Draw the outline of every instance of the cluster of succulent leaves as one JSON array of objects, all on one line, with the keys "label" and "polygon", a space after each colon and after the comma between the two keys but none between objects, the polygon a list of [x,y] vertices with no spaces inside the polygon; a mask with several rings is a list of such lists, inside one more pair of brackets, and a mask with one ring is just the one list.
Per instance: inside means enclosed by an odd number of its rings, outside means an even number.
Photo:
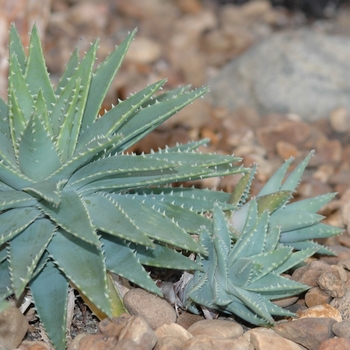
[{"label": "cluster of succulent leaves", "polygon": [[[108,316],[113,314],[113,300],[107,271],[117,274],[158,295],[163,295],[142,265],[146,265],[185,270],[199,269],[198,265],[173,248],[205,254],[205,250],[190,234],[198,234],[201,226],[211,226],[211,221],[199,213],[212,209],[214,202],[221,202],[222,193],[196,189],[185,189],[166,187],[170,183],[244,172],[243,167],[232,164],[241,159],[233,156],[202,154],[194,150],[208,141],[193,142],[142,155],[127,154],[129,148],[182,108],[208,91],[205,87],[191,91],[183,87],[163,94],[159,91],[166,80],[158,81],[119,103],[99,118],[98,114],[106,93],[135,34],[131,34],[94,70],[98,42],[94,43],[80,62],[77,50],[72,56],[55,90],[52,86],[47,71],[36,27],[32,30],[27,56],[14,26],[10,31],[10,51],[8,89],[8,104],[0,100],[0,292],[2,300],[13,294],[18,300],[29,285],[39,317],[56,349],[65,349],[65,329],[67,294],[69,283],[77,287],[96,308]],[[233,205],[223,203],[227,210]]]},{"label": "cluster of succulent leaves", "polygon": [[309,287],[280,275],[302,263],[306,259],[316,253],[333,255],[332,251],[312,240],[312,239],[329,237],[341,233],[341,229],[320,222],[323,217],[315,213],[334,197],[332,193],[288,203],[312,154],[312,151],[295,169],[283,183],[284,177],[292,159],[287,160],[268,181],[256,197],[245,203],[254,172],[248,173],[242,177],[228,201],[236,205],[237,209],[225,214],[220,208],[220,204],[215,204],[213,212],[213,228],[212,233],[205,227],[200,234],[200,241],[208,251],[208,256],[197,255],[197,260],[204,270],[197,270],[185,289],[182,301],[190,311],[197,313],[196,304],[228,314],[235,314],[254,325],[273,324],[272,315],[281,316],[294,316],[296,315],[270,301],[299,294]]},{"label": "cluster of succulent leaves", "polygon": [[[282,314],[266,300],[299,292],[306,287],[287,282],[277,275],[321,248],[310,241],[323,231],[325,236],[337,233],[319,226],[320,217],[313,213],[332,195],[310,202],[301,202],[285,205],[291,196],[292,186],[280,185],[283,176],[279,175],[269,182],[259,197],[243,205],[254,172],[237,165],[240,159],[233,156],[200,153],[196,150],[209,141],[203,140],[139,155],[127,152],[129,148],[182,108],[207,92],[206,88],[194,89],[180,88],[167,92],[160,91],[166,80],[157,82],[121,101],[99,118],[99,112],[102,102],[134,36],[134,31],[95,70],[94,66],[98,42],[94,43],[81,61],[78,52],[74,52],[56,88],[52,88],[36,27],[32,31],[27,56],[16,30],[12,25],[10,32],[9,56],[8,103],[0,101],[0,302],[13,295],[18,301],[29,286],[39,316],[55,348],[65,349],[66,304],[69,284],[79,290],[96,309],[111,317],[117,301],[109,273],[115,273],[151,292],[163,295],[142,265],[195,271],[189,295],[192,301],[237,314],[253,323],[259,323],[261,318],[270,322],[272,314]],[[170,187],[171,183],[228,175],[246,172],[234,194],[193,188]],[[286,288],[269,287],[273,279],[284,281]],[[289,216],[293,210],[301,215],[299,227]],[[197,254],[197,262],[187,258],[181,251],[190,251]],[[202,214],[214,211],[214,220]],[[305,250],[294,254],[291,247]],[[232,224],[228,230],[226,224],[231,216]],[[193,236],[201,235],[198,243]]]}]

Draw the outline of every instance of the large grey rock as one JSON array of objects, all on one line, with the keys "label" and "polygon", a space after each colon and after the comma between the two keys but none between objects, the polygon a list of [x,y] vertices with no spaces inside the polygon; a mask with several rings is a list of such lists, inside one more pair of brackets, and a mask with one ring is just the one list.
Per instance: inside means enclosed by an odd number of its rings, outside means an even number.
[{"label": "large grey rock", "polygon": [[328,116],[331,111],[339,106],[344,107],[350,111],[350,38],[341,36],[323,34],[309,29],[299,29],[301,30],[283,32],[272,35],[263,41],[253,46],[243,54],[226,65],[219,74],[208,82],[212,91],[208,97],[215,106],[227,106],[231,111],[243,106],[251,106],[257,109],[262,113],[276,112],[281,113],[297,113],[304,119],[309,121]]}]

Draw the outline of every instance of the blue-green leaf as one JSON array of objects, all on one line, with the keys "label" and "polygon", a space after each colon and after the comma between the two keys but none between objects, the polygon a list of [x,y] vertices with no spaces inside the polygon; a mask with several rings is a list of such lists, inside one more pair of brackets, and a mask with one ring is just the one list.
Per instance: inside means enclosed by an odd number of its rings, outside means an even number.
[{"label": "blue-green leaf", "polygon": [[106,258],[106,269],[119,275],[147,290],[160,296],[162,296],[161,292],[149,275],[142,266],[134,251],[128,246],[125,241],[115,236],[103,235],[101,240]]},{"label": "blue-green leaf", "polygon": [[[201,245],[194,241],[190,235],[164,214],[140,202],[122,195],[111,194],[107,196],[114,200],[119,204],[134,223],[143,230],[143,232],[153,239],[179,247],[183,249],[199,252],[205,254],[205,250],[201,246]],[[168,235],[170,231],[172,235]]]},{"label": "blue-green leaf", "polygon": [[60,229],[56,232],[48,246],[49,253],[53,256],[54,260],[70,281],[71,280],[102,312],[111,317],[111,308],[107,286],[106,267],[104,263],[104,258],[100,246],[92,245]]},{"label": "blue-green leaf", "polygon": [[48,131],[45,127],[43,119],[38,114],[34,113],[29,121],[21,139],[19,147],[19,164],[22,172],[30,178],[37,181],[41,181],[50,175],[61,166],[61,163],[57,151]]},{"label": "blue-green leaf", "polygon": [[0,211],[7,209],[13,208],[17,208],[31,206],[35,205],[37,202],[37,200],[28,194],[25,193],[25,192],[13,190],[8,190],[6,191],[2,191],[0,195]]},{"label": "blue-green leaf", "polygon": [[26,84],[27,83],[32,95],[37,95],[42,88],[48,111],[52,110],[52,104],[54,104],[56,100],[46,67],[42,49],[38,32],[36,25],[34,25],[31,33],[30,40],[26,70],[25,75]]},{"label": "blue-green leaf", "polygon": [[12,23],[10,29],[10,36],[9,45],[10,57],[12,57],[14,53],[15,54],[19,63],[19,65],[21,69],[21,73],[24,74],[25,73],[26,65],[26,57],[24,49],[19,35],[14,24],[15,23]]},{"label": "blue-green leaf", "polygon": [[41,211],[33,207],[32,208],[28,207],[29,208],[19,208],[8,210],[0,215],[0,246],[9,240],[22,231],[28,226],[40,215],[41,215]]},{"label": "blue-green leaf", "polygon": [[89,128],[95,121],[104,98],[126,54],[130,44],[137,30],[135,30],[129,34],[113,53],[109,55],[105,61],[97,68],[91,81],[91,85],[85,110],[82,122],[82,130]]},{"label": "blue-green leaf", "polygon": [[134,223],[123,209],[121,205],[102,194],[95,194],[84,197],[84,201],[88,210],[94,226],[99,230],[121,238],[126,240],[150,247],[154,247],[152,240],[150,240],[140,227],[139,227]]},{"label": "blue-green leaf", "polygon": [[66,313],[68,289],[68,282],[52,261],[49,261],[46,265],[30,284],[31,293],[32,293],[36,309],[42,323],[56,350],[66,350]]},{"label": "blue-green leaf", "polygon": [[84,241],[96,246],[100,245],[97,235],[91,221],[88,211],[84,202],[77,192],[71,192],[63,191],[62,193],[60,205],[58,207],[46,201],[41,201],[37,206],[59,226],[71,234]]},{"label": "blue-green leaf", "polygon": [[12,279],[13,290],[17,298],[19,298],[30,279],[35,268],[39,260],[50,240],[55,229],[55,225],[50,220],[44,219],[40,219],[35,221],[25,229],[18,235],[11,240],[10,245],[10,268]]}]

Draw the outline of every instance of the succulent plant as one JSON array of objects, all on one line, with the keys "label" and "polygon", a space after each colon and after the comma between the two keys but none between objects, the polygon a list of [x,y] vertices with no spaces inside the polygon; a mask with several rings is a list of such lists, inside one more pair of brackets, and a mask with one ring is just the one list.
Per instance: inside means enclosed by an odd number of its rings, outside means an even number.
[{"label": "succulent plant", "polygon": [[185,88],[159,93],[166,80],[157,82],[121,101],[99,118],[98,114],[105,95],[125,55],[135,33],[131,33],[94,71],[94,65],[98,42],[94,43],[80,62],[78,51],[74,52],[57,86],[53,89],[46,67],[36,27],[31,31],[29,51],[27,56],[14,25],[10,31],[10,56],[7,103],[0,99],[0,301],[12,295],[18,300],[29,285],[37,312],[56,350],[65,349],[65,329],[67,294],[69,282],[85,295],[96,308],[108,316],[112,315],[111,293],[108,273],[113,272],[156,294],[162,294],[142,265],[156,266],[186,270],[197,270],[199,265],[180,253],[179,249],[206,254],[205,248],[190,235],[199,233],[201,225],[211,227],[212,221],[199,213],[212,210],[216,202],[226,210],[234,209],[234,205],[226,203],[226,193],[190,188],[169,187],[170,183],[241,173],[246,170],[236,164],[240,159],[233,156],[202,154],[195,150],[209,141],[203,140],[139,155],[126,153],[129,148],[182,108],[208,91],[205,87],[191,91]]},{"label": "succulent plant", "polygon": [[312,153],[312,151],[295,169],[282,184],[284,177],[292,159],[287,160],[268,181],[257,196],[245,204],[255,169],[243,176],[227,202],[236,204],[239,209],[224,213],[219,204],[215,205],[213,213],[213,230],[204,227],[200,234],[200,241],[208,251],[208,256],[197,255],[196,260],[205,271],[197,270],[182,291],[182,302],[190,311],[198,313],[196,304],[228,314],[234,314],[254,325],[273,324],[272,315],[285,316],[295,316],[294,314],[274,304],[271,300],[297,295],[310,287],[279,275],[296,266],[317,252],[323,254],[334,254],[329,250],[311,239],[328,237],[342,233],[341,229],[321,223],[322,216],[315,213],[335,195],[328,194],[287,204],[298,183]]}]

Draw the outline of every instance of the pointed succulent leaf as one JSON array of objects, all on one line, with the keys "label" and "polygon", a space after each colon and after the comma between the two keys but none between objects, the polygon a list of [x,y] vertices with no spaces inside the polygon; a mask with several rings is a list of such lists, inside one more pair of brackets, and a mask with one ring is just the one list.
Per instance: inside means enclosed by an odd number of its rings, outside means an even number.
[{"label": "pointed succulent leaf", "polygon": [[169,100],[173,98],[188,92],[190,91],[191,85],[186,85],[188,86],[181,86],[172,90],[161,93],[154,97],[152,97],[143,103],[142,108],[146,108],[156,103]]},{"label": "pointed succulent leaf", "polygon": [[45,181],[35,183],[30,186],[23,188],[23,190],[31,194],[35,197],[39,197],[52,204],[58,206],[61,200],[61,191],[66,181],[44,180]]},{"label": "pointed succulent leaf", "polygon": [[336,256],[337,254],[330,249],[329,249],[322,245],[317,243],[310,240],[303,240],[305,241],[301,241],[288,243],[288,246],[292,247],[297,250],[314,249],[316,249],[316,253],[321,254],[332,256]]},{"label": "pointed succulent leaf", "polygon": [[55,349],[60,350],[66,349],[66,316],[68,287],[68,283],[65,277],[58,269],[52,261],[49,261],[42,270],[30,284],[31,291],[37,312],[44,327]]},{"label": "pointed succulent leaf", "polygon": [[262,252],[264,248],[263,243],[264,245],[265,238],[267,231],[269,216],[266,210],[258,219],[254,225],[248,230],[239,237],[234,246],[231,250],[228,256],[228,264],[230,265],[239,258],[244,257],[249,257],[258,254]]},{"label": "pointed succulent leaf", "polygon": [[305,159],[300,163],[298,165],[288,177],[285,181],[281,187],[281,191],[282,190],[294,191],[297,187],[298,186],[301,179],[301,177],[309,161],[314,154],[314,151],[311,151]]},{"label": "pointed succulent leaf", "polygon": [[7,259],[8,253],[6,245],[2,245],[1,247],[0,245],[0,262],[5,261],[3,260]]},{"label": "pointed succulent leaf", "polygon": [[328,193],[326,194],[320,195],[315,197],[303,199],[292,203],[288,204],[288,209],[295,210],[302,210],[310,212],[316,212],[318,211],[325,205],[335,197],[336,193]]},{"label": "pointed succulent leaf", "polygon": [[198,270],[203,269],[197,263],[193,261],[181,254],[172,249],[160,244],[155,243],[155,249],[147,249],[146,247],[133,244],[129,245],[135,252],[138,259],[141,264],[145,265],[171,269],[184,270]]},{"label": "pointed succulent leaf", "polygon": [[101,238],[106,259],[106,269],[125,278],[143,288],[160,296],[162,296],[161,292],[149,275],[142,266],[134,251],[128,245],[124,240],[118,237],[109,235],[103,235]]},{"label": "pointed succulent leaf", "polygon": [[84,146],[92,139],[100,135],[110,136],[114,133],[117,128],[121,126],[125,123],[127,123],[129,117],[139,108],[141,104],[155,93],[167,80],[161,80],[132,95],[127,99],[119,103],[111,109],[104,114],[102,118],[97,119],[93,125],[93,127],[83,130],[78,141],[77,150]]},{"label": "pointed succulent leaf", "polygon": [[222,210],[234,210],[236,207],[226,202],[229,197],[229,193],[212,191],[206,189],[186,188],[179,187],[175,188],[171,187],[156,187],[154,188],[143,188],[136,191],[139,195],[146,195],[159,201],[163,201],[174,205],[183,207],[185,209],[189,209],[195,212],[201,212],[212,211],[215,203],[219,203]]},{"label": "pointed succulent leaf", "polygon": [[[123,195],[111,194],[108,197],[115,201],[119,204],[134,223],[143,230],[145,234],[151,238],[186,250],[189,250],[205,254],[205,250],[201,246],[201,245],[194,241],[188,233],[181,228],[164,214],[161,213],[140,202],[134,200]],[[168,235],[170,231],[172,235]]]},{"label": "pointed succulent leaf", "polygon": [[275,212],[271,215],[270,219],[270,223],[271,227],[281,226],[281,232],[288,231],[297,230],[301,228],[317,224],[324,218],[323,216],[318,214],[305,212],[305,211],[290,210],[287,208]]},{"label": "pointed succulent leaf", "polygon": [[257,196],[258,210],[259,214],[260,214],[267,209],[270,214],[282,207],[291,199],[292,195],[293,194],[289,191],[279,191],[266,195],[258,197]]},{"label": "pointed succulent leaf", "polygon": [[9,50],[10,56],[11,58],[14,53],[17,57],[17,59],[20,65],[21,71],[23,75],[25,73],[26,63],[26,58],[24,49],[19,35],[17,30],[16,29],[14,24],[12,23],[11,28],[10,26],[10,31]]},{"label": "pointed succulent leaf", "polygon": [[239,299],[250,309],[256,313],[256,314],[270,323],[275,323],[268,309],[266,304],[267,300],[262,297],[262,296],[258,294],[235,286],[229,281],[228,286],[228,291]]},{"label": "pointed succulent leaf", "polygon": [[226,289],[228,271],[226,263],[227,263],[227,258],[231,244],[231,238],[230,233],[227,226],[224,214],[216,204],[213,213],[214,217],[213,224],[213,236],[212,238],[214,246],[214,258],[216,261],[215,266],[215,282],[217,282],[219,286],[215,289],[217,289],[216,295],[222,294],[218,298],[228,304],[227,297],[223,297],[223,293],[220,293],[220,289]]},{"label": "pointed succulent leaf", "polygon": [[56,95],[60,95],[61,94],[61,90],[63,90],[66,85],[73,75],[78,68],[79,62],[79,54],[78,49],[75,49],[71,56],[59,81],[57,85],[55,93]]},{"label": "pointed succulent leaf", "polygon": [[31,279],[32,274],[39,260],[50,240],[55,229],[55,225],[50,220],[44,219],[40,219],[35,221],[18,235],[11,240],[10,245],[10,266],[12,279],[13,291],[18,299]]},{"label": "pointed succulent leaf", "polygon": [[28,194],[25,193],[20,191],[13,190],[9,190],[7,191],[1,191],[0,200],[0,211],[13,208],[27,207],[35,205],[37,202],[37,200]]},{"label": "pointed succulent leaf", "polygon": [[291,157],[283,163],[265,184],[258,194],[257,197],[262,196],[276,192],[280,190],[281,190],[281,186],[287,171],[289,167],[293,160],[293,158]]},{"label": "pointed succulent leaf", "polygon": [[228,277],[232,284],[236,286],[241,287],[246,286],[250,281],[252,273],[253,266],[253,262],[251,259],[247,258],[241,258],[237,260],[236,260],[230,268],[229,267],[228,273]]},{"label": "pointed succulent leaf", "polygon": [[29,49],[27,62],[25,76],[26,83],[27,83],[32,95],[37,95],[40,89],[42,89],[47,106],[48,111],[52,109],[52,104],[54,104],[56,100],[46,67],[42,49],[36,25],[34,25],[31,33]]},{"label": "pointed succulent leaf", "polygon": [[86,295],[88,295],[90,300],[103,312],[109,316],[111,315],[110,302],[107,289],[106,267],[102,253],[101,248],[90,244],[80,239],[61,229],[59,229],[53,237],[47,249],[49,253],[69,280],[70,280]]},{"label": "pointed succulent leaf", "polygon": [[97,235],[91,221],[86,205],[81,197],[78,193],[72,191],[72,192],[63,191],[61,197],[60,203],[58,207],[46,201],[41,201],[37,206],[59,226],[71,234],[84,241],[96,246],[100,245]]},{"label": "pointed succulent leaf", "polygon": [[115,285],[112,273],[107,271],[107,282],[109,294],[109,297],[111,301],[111,308],[113,317],[118,317],[124,313],[128,312],[124,304],[122,295],[116,285]]},{"label": "pointed succulent leaf", "polygon": [[116,135],[110,138],[101,137],[94,140],[87,144],[85,148],[76,153],[72,156],[55,172],[47,179],[58,181],[59,180],[66,180],[79,168],[83,165],[91,160],[96,153],[112,145],[120,140],[123,137],[119,135]]},{"label": "pointed succulent leaf", "polygon": [[137,200],[163,213],[168,217],[175,220],[181,228],[185,230],[190,233],[198,233],[203,225],[204,226],[211,227],[212,223],[211,220],[201,215],[184,208],[162,201],[146,196],[132,196]]},{"label": "pointed succulent leaf", "polygon": [[317,223],[313,225],[305,227],[295,230],[284,232],[282,232],[280,238],[280,242],[286,244],[308,239],[313,239],[326,238],[341,234],[344,230],[344,229],[321,223]]},{"label": "pointed succulent leaf", "polygon": [[159,185],[171,182],[176,182],[190,180],[194,180],[202,178],[207,174],[213,173],[207,168],[182,166],[178,166],[175,168],[171,168],[152,171],[148,172],[132,173],[129,176],[128,173],[123,173],[118,176],[105,177],[92,182],[79,189],[79,192],[84,194],[84,195],[96,192],[101,190],[105,191],[133,189],[138,187]]},{"label": "pointed succulent leaf", "polygon": [[[88,52],[84,57],[82,61],[74,72],[72,76],[67,79],[67,82],[58,96],[57,102],[53,106],[51,117],[51,121],[53,134],[56,138],[60,133],[72,135],[74,140],[79,136],[78,134],[80,131],[82,114],[84,111],[87,95],[91,80],[93,66],[96,55],[97,46],[98,42],[96,41],[90,48]],[[74,104],[72,111],[78,106],[77,115],[77,125],[74,126],[74,129],[69,129],[67,125],[62,127],[71,104]],[[79,101],[72,102],[74,95],[78,92],[82,94],[79,97]],[[82,82],[77,92],[76,88],[78,81]]]},{"label": "pointed succulent leaf", "polygon": [[100,64],[93,76],[85,110],[82,122],[82,130],[89,128],[94,122],[107,92],[125,56],[131,42],[137,30],[135,30],[129,34],[113,53],[108,56],[104,62]]},{"label": "pointed succulent leaf", "polygon": [[94,194],[84,197],[84,201],[90,216],[93,224],[98,230],[138,244],[153,248],[154,246],[152,240],[148,238],[146,234],[143,232],[142,227],[137,226],[135,222],[129,217],[120,204],[109,197],[105,196],[102,194]]},{"label": "pointed succulent leaf", "polygon": [[135,113],[135,115],[124,125],[116,130],[116,132],[126,135],[121,143],[115,147],[115,151],[120,152],[126,150],[153,130],[168,119],[178,111],[208,91],[207,87],[201,89],[197,89],[191,92],[184,94],[162,103],[156,103],[148,108],[142,109]]},{"label": "pointed succulent leaf", "polygon": [[290,269],[295,268],[298,264],[302,263],[308,258],[315,254],[317,250],[316,248],[308,248],[310,249],[306,249],[295,252],[292,254],[281,264],[272,272],[275,274],[281,274]]},{"label": "pointed succulent leaf", "polygon": [[292,253],[292,248],[288,247],[281,247],[266,253],[255,255],[250,258],[257,264],[262,267],[259,272],[259,273],[254,276],[252,276],[251,281],[252,282],[259,280],[262,277],[266,275],[274,270],[286,260]]},{"label": "pointed succulent leaf", "polygon": [[175,164],[184,165],[192,165],[202,167],[213,167],[225,164],[229,164],[242,161],[242,159],[238,157],[232,156],[212,154],[204,154],[196,152],[190,151],[192,152],[161,152],[146,154],[145,157],[157,160],[164,160],[171,163]]},{"label": "pointed succulent leaf", "polygon": [[[9,71],[9,83],[12,88],[12,93],[17,97],[18,105],[23,114],[23,118],[21,121],[24,125],[21,127],[24,128],[25,127],[25,122],[28,120],[33,111],[34,101],[31,93],[23,75],[18,58],[17,54],[13,53],[10,60]],[[18,136],[20,130],[16,130],[16,135]],[[15,114],[13,118],[18,118]]]},{"label": "pointed succulent leaf", "polygon": [[259,279],[245,286],[246,289],[253,292],[261,294],[268,299],[276,299],[288,297],[294,295],[299,294],[310,288],[310,287],[279,275],[275,273],[270,273]]},{"label": "pointed succulent leaf", "polygon": [[64,120],[61,125],[57,139],[56,143],[57,147],[60,151],[60,156],[63,161],[66,161],[68,157],[72,155],[72,151],[69,146],[71,141],[73,142],[71,133],[74,125],[77,124],[79,125],[79,122],[75,120],[76,118],[76,114],[78,109],[77,104],[80,98],[81,81],[80,77],[75,80],[75,85],[72,91],[73,95],[72,99],[69,104],[68,108],[64,116]]},{"label": "pointed succulent leaf", "polygon": [[240,206],[245,203],[246,200],[249,194],[250,188],[256,169],[256,164],[252,169],[244,174],[235,187],[228,201],[228,202],[237,206]]},{"label": "pointed succulent leaf", "polygon": [[51,122],[50,122],[47,108],[42,89],[40,89],[36,98],[35,104],[34,107],[34,113],[36,113],[42,120],[44,125],[50,136],[52,135],[52,131]]},{"label": "pointed succulent leaf", "polygon": [[19,164],[23,173],[30,178],[37,181],[42,181],[60,167],[61,163],[54,144],[48,132],[45,128],[43,119],[35,113],[34,113],[29,121],[20,141],[19,150]]},{"label": "pointed succulent leaf", "polygon": [[164,151],[168,152],[166,153],[173,152],[189,152],[197,150],[198,148],[202,146],[206,146],[210,141],[210,139],[206,138],[204,139],[203,139],[196,141],[189,142],[185,144],[176,144],[176,146],[170,147],[166,147]]},{"label": "pointed succulent leaf", "polygon": [[39,259],[35,269],[32,275],[32,280],[41,272],[46,265],[47,262],[51,260],[47,251],[46,249]]},{"label": "pointed succulent leaf", "polygon": [[[66,117],[62,125],[60,133],[68,132],[70,136],[69,140],[68,155],[70,156],[75,152],[80,132],[84,129],[84,120],[86,111],[92,112],[92,109],[97,108],[97,111],[100,107],[99,106],[95,107],[90,105],[91,100],[94,98],[91,94],[93,77],[93,66],[96,56],[98,41],[96,41],[85,56],[83,61],[80,65],[79,70],[79,78],[77,78],[75,87],[79,92],[79,97],[76,102],[73,100]],[[66,122],[68,117],[70,122]],[[78,85],[81,80],[81,86]],[[97,112],[95,116],[97,118]],[[99,93],[95,91],[95,93]]]},{"label": "pointed succulent leaf", "polygon": [[4,243],[11,239],[19,233],[21,232],[34,221],[37,217],[41,215],[41,211],[33,207],[26,207],[24,208],[18,208],[10,210],[3,212],[0,216],[0,247]]},{"label": "pointed succulent leaf", "polygon": [[208,272],[207,272],[200,274],[197,270],[194,275],[198,274],[199,276],[198,281],[195,282],[193,288],[191,288],[187,294],[188,298],[200,305],[202,305],[211,308],[215,307],[215,301],[214,297],[213,290],[209,282]]},{"label": "pointed succulent leaf", "polygon": [[255,224],[258,218],[258,209],[257,205],[256,198],[253,198],[252,200],[246,203],[240,208],[234,211],[229,220],[232,227],[240,236],[247,232],[251,230],[251,229]]},{"label": "pointed succulent leaf", "polygon": [[12,144],[16,153],[18,150],[18,142],[26,126],[27,121],[26,120],[23,112],[20,107],[19,102],[19,98],[15,94],[15,89],[10,82],[9,84],[8,91],[8,113],[9,127]]},{"label": "pointed succulent leaf", "polygon": [[246,321],[252,324],[257,325],[261,325],[272,324],[272,323],[265,319],[260,317],[243,303],[241,300],[235,297],[233,301],[228,305],[223,308],[222,311],[229,314],[235,314],[237,315]]},{"label": "pointed succulent leaf", "polygon": [[168,162],[160,160],[153,160],[141,155],[136,156],[126,155],[119,155],[113,157],[103,158],[91,163],[89,163],[78,170],[71,176],[67,184],[70,190],[76,190],[87,184],[106,177],[116,176],[117,177],[132,177],[135,172],[135,176],[140,176],[147,173],[152,174],[153,171],[156,175],[160,171],[168,169],[173,166]]},{"label": "pointed succulent leaf", "polygon": [[263,245],[264,249],[263,248],[263,252],[268,252],[273,250],[276,249],[277,246],[279,242],[281,232],[280,227],[275,227],[273,228],[269,228],[265,236],[265,241]]},{"label": "pointed succulent leaf", "polygon": [[4,300],[13,293],[12,288],[12,283],[9,270],[10,267],[7,259],[6,259],[0,262],[0,300]]},{"label": "pointed succulent leaf", "polygon": [[8,107],[4,100],[0,97],[0,129],[1,133],[5,136],[10,140],[10,133],[9,126],[7,122],[8,112]]}]

